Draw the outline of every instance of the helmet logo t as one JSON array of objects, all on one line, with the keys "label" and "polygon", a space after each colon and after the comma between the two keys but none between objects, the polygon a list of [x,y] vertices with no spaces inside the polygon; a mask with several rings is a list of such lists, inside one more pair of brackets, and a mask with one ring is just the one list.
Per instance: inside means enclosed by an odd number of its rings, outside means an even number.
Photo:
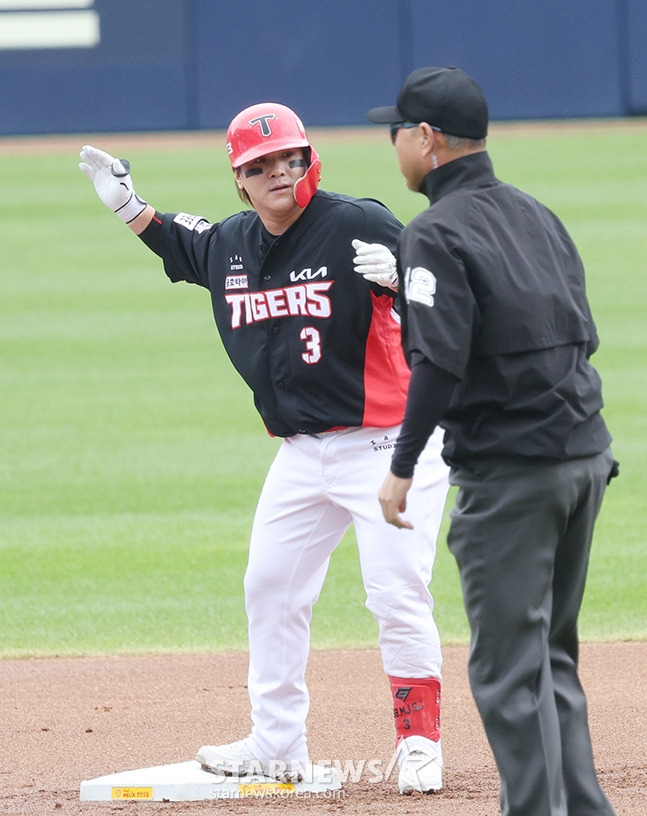
[{"label": "helmet logo t", "polygon": [[268,120],[271,120],[275,118],[275,113],[269,113],[271,114],[262,115],[250,120],[249,121],[250,126],[260,124],[261,135],[268,138],[272,133]]}]

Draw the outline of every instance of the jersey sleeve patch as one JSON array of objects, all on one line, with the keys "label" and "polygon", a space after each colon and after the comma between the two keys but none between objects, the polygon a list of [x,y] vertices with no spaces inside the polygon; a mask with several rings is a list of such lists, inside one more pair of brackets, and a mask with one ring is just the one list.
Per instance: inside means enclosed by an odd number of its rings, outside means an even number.
[{"label": "jersey sleeve patch", "polygon": [[181,212],[174,216],[174,222],[190,231],[194,231],[201,232],[210,228],[211,224],[202,216],[193,215]]},{"label": "jersey sleeve patch", "polygon": [[405,274],[405,295],[408,302],[418,302],[429,307],[434,307],[434,297],[436,293],[437,280],[433,273],[429,270],[420,266],[412,268],[408,267]]}]

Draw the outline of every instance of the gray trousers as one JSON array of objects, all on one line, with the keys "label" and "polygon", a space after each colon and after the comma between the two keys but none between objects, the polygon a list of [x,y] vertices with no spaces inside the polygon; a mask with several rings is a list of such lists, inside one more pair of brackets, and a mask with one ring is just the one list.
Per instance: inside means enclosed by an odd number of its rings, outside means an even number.
[{"label": "gray trousers", "polygon": [[451,482],[459,487],[447,542],[458,564],[471,635],[469,682],[500,774],[502,816],[614,816],[615,811],[598,783],[593,760],[585,695],[578,677],[578,616],[584,592],[592,535],[613,461],[610,450],[597,456],[561,462],[523,458],[495,458],[474,461],[452,472]]}]

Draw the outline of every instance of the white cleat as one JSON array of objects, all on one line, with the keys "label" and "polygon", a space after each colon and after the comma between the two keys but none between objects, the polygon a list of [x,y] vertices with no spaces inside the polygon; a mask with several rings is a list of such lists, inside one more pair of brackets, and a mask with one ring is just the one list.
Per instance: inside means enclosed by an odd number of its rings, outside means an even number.
[{"label": "white cleat", "polygon": [[428,793],[434,793],[442,790],[442,770],[443,764],[440,743],[435,743],[423,737],[410,737],[401,741],[397,748],[398,763],[400,768],[398,781],[399,793],[404,794],[409,794],[413,792]]},{"label": "white cleat", "polygon": [[261,761],[254,753],[249,738],[245,738],[235,742],[218,746],[202,746],[196,755],[196,759],[201,765],[203,770],[226,776],[241,777],[268,777],[284,782],[299,782],[302,778],[301,768],[292,770],[286,763],[274,760],[269,762]]}]

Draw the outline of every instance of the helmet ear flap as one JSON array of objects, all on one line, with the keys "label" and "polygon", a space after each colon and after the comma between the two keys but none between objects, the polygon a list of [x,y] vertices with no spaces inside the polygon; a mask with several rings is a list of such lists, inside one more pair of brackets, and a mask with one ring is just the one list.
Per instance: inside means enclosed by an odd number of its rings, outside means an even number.
[{"label": "helmet ear flap", "polygon": [[321,177],[321,161],[317,152],[314,147],[310,146],[310,162],[305,174],[300,178],[296,182],[293,189],[295,201],[300,208],[305,208],[310,202],[317,190]]}]

